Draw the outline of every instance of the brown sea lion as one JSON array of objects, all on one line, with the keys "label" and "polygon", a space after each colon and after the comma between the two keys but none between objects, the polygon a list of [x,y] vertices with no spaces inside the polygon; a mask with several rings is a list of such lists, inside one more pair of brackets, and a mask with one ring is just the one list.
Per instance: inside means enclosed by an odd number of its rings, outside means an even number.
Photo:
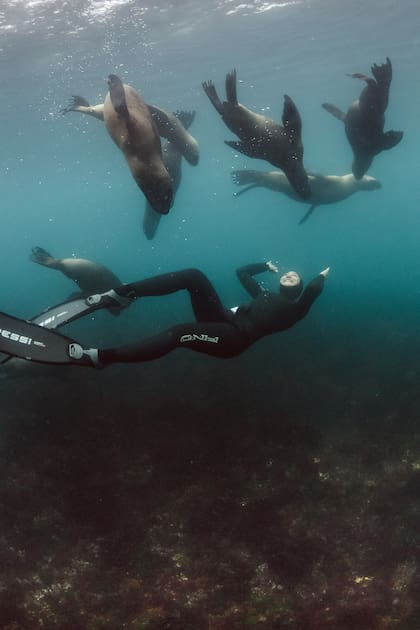
[{"label": "brown sea lion", "polygon": [[[182,123],[176,113],[168,112],[158,107],[146,104],[159,133],[160,136],[168,140],[189,163],[194,166],[198,164],[200,155],[199,145],[196,139],[188,132],[186,127]],[[91,106],[87,100],[81,96],[73,95],[67,107],[59,111],[64,114],[73,111],[92,116],[103,121],[104,117],[103,111],[105,107],[103,103]]]},{"label": "brown sea lion", "polygon": [[[307,220],[317,206],[322,205],[336,203],[344,200],[358,191],[371,191],[381,188],[381,183],[375,178],[365,175],[360,180],[356,180],[352,173],[341,176],[333,175],[321,175],[308,172],[309,181],[312,193],[311,198],[312,205],[299,222],[300,225]],[[277,171],[270,172],[251,170],[232,171],[232,178],[235,184],[245,187],[234,195],[238,196],[255,187],[263,187],[274,191],[283,193],[294,200],[304,203],[304,201],[291,186],[284,173]]]},{"label": "brown sea lion", "polygon": [[37,246],[32,248],[30,260],[48,268],[58,270],[77,284],[82,294],[89,295],[97,293],[102,293],[110,289],[122,285],[121,281],[113,272],[103,265],[94,262],[90,260],[79,258],[56,258],[40,247]]},{"label": "brown sea lion", "polygon": [[123,153],[134,179],[155,211],[161,214],[167,214],[172,204],[173,194],[171,179],[163,163],[160,138],[149,110],[144,102],[138,94],[131,86],[123,84],[117,75],[109,75],[108,81],[109,91],[105,98],[103,112],[105,125],[111,137]]},{"label": "brown sea lion", "polygon": [[283,126],[271,119],[263,115],[254,113],[238,102],[236,86],[236,71],[226,74],[226,89],[227,101],[221,102],[212,81],[204,82],[202,86],[207,95],[229,129],[239,137],[240,141],[225,141],[225,143],[237,151],[253,158],[263,159],[283,170],[292,186],[302,198],[307,199],[311,193],[308,178],[303,165],[303,145],[301,139],[301,118],[296,106],[288,95],[284,95],[284,106],[282,120]]},{"label": "brown sea lion", "polygon": [[403,136],[403,131],[389,131],[384,133],[385,113],[388,103],[390,86],[392,78],[392,69],[391,60],[387,58],[386,63],[381,65],[373,64],[371,68],[374,79],[359,73],[355,73],[349,76],[365,81],[367,85],[362,91],[359,98],[351,105],[346,114],[334,105],[327,103],[323,103],[323,107],[336,118],[344,122],[346,135],[353,151],[354,157],[352,171],[356,179],[362,178],[372,164],[373,158],[381,152],[392,148],[400,142]]},{"label": "brown sea lion", "polygon": [[[163,160],[172,180],[174,195],[175,196],[180,184],[182,175],[182,161],[183,153],[179,151],[178,145],[168,140],[165,145],[162,146]],[[153,239],[156,234],[162,215],[155,212],[147,201],[144,214],[143,223],[143,232],[149,240]],[[177,117],[184,128],[188,129],[194,120],[195,112],[179,111],[174,114]]]}]

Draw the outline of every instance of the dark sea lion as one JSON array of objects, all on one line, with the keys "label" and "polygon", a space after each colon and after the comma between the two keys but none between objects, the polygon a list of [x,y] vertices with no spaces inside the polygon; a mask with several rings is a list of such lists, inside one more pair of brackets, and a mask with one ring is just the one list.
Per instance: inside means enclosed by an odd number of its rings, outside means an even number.
[{"label": "dark sea lion", "polygon": [[371,70],[374,78],[368,77],[359,73],[355,73],[349,76],[365,81],[367,85],[362,91],[358,100],[353,103],[345,114],[337,107],[328,103],[322,105],[326,110],[338,119],[344,122],[346,135],[353,151],[354,157],[352,168],[353,173],[356,179],[360,179],[367,171],[376,155],[385,150],[389,150],[398,144],[404,135],[402,131],[389,131],[384,134],[385,114],[388,103],[390,86],[392,78],[392,69],[391,60],[387,58],[386,63],[381,65],[372,64]]},{"label": "dark sea lion", "polygon": [[203,89],[229,129],[239,137],[240,141],[224,141],[232,148],[252,158],[263,159],[284,171],[291,185],[302,198],[307,199],[311,193],[308,178],[303,165],[303,145],[301,139],[301,119],[296,106],[288,95],[284,95],[284,106],[282,120],[283,126],[264,115],[254,113],[238,102],[236,87],[236,71],[226,74],[226,89],[227,101],[221,102],[212,81],[202,83]]},{"label": "dark sea lion", "polygon": [[[358,191],[371,191],[381,188],[381,183],[376,179],[366,175],[357,181],[352,173],[341,176],[333,175],[322,175],[308,172],[311,190],[311,205],[307,212],[299,222],[300,225],[307,220],[317,206],[336,203],[344,200]],[[233,182],[239,186],[245,186],[234,195],[238,196],[251,189],[258,187],[263,187],[286,195],[293,200],[306,203],[291,186],[284,173],[277,171],[270,172],[251,170],[239,170],[231,172]]]},{"label": "dark sea lion", "polygon": [[[200,155],[199,146],[197,141],[187,130],[176,113],[168,112],[158,107],[146,104],[158,131],[160,136],[171,142],[188,162],[194,166],[198,164]],[[68,106],[60,110],[63,114],[74,111],[95,117],[100,120],[104,121],[104,116],[103,112],[104,108],[102,103],[92,106],[83,96],[74,95],[70,100]]]},{"label": "dark sea lion", "polygon": [[[163,160],[172,180],[174,195],[175,196],[180,184],[182,175],[182,157],[185,156],[179,149],[179,145],[168,140],[165,145],[162,146]],[[146,205],[143,221],[143,231],[148,240],[152,240],[156,234],[162,215],[155,212],[148,202]],[[195,111],[177,111],[174,115],[186,130],[191,126],[195,116]]]},{"label": "dark sea lion", "polygon": [[82,294],[89,295],[97,293],[102,293],[110,289],[122,285],[121,280],[110,270],[105,266],[86,259],[76,258],[56,258],[40,247],[33,247],[30,260],[48,268],[58,270],[77,284]]}]

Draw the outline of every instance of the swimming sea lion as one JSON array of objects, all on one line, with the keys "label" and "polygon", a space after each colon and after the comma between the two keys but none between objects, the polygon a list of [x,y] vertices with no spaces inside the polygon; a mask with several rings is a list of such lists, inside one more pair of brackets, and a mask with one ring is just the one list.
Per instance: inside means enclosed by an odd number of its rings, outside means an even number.
[{"label": "swimming sea lion", "polygon": [[403,131],[389,131],[384,134],[385,113],[388,103],[390,86],[392,78],[392,65],[388,57],[386,63],[379,66],[375,64],[371,67],[373,78],[357,73],[349,76],[366,81],[367,85],[362,91],[358,100],[353,103],[345,114],[337,107],[328,103],[322,105],[326,110],[338,119],[344,122],[346,135],[353,151],[354,157],[352,171],[356,179],[360,179],[367,171],[376,155],[397,145],[403,137]]},{"label": "swimming sea lion", "polygon": [[227,101],[221,102],[212,81],[202,83],[203,89],[229,129],[239,137],[240,141],[224,141],[227,145],[250,157],[266,160],[275,166],[283,170],[292,186],[302,198],[307,199],[311,193],[308,178],[303,165],[303,147],[301,139],[301,119],[296,106],[288,95],[284,95],[284,106],[282,120],[283,126],[264,115],[254,113],[238,102],[236,86],[236,69],[226,75],[226,89]]},{"label": "swimming sea lion", "polygon": [[103,112],[105,125],[111,137],[123,153],[134,179],[155,211],[167,215],[172,204],[173,194],[171,179],[163,163],[160,139],[149,110],[144,102],[138,94],[131,86],[123,84],[117,75],[109,75],[108,81],[109,91],[105,98]]},{"label": "swimming sea lion", "polygon": [[56,258],[40,247],[33,247],[30,260],[51,269],[59,270],[67,277],[76,283],[84,295],[89,295],[97,293],[102,293],[110,289],[122,285],[121,280],[110,270],[106,267],[102,265],[86,259],[78,258]]},{"label": "swimming sea lion", "polygon": [[[178,150],[178,145],[168,140],[162,147],[163,161],[171,177],[174,195],[174,198],[181,182],[182,170],[182,161],[183,153]],[[143,232],[149,240],[153,239],[158,228],[162,215],[155,212],[147,201],[144,214],[143,223]],[[179,111],[174,114],[185,129],[189,128],[193,121],[195,116],[195,112]]]},{"label": "swimming sea lion", "polygon": [[[189,132],[176,113],[167,112],[160,108],[146,104],[159,133],[160,136],[170,141],[191,165],[198,165],[200,154],[198,142]],[[104,117],[103,111],[105,106],[102,104],[91,106],[87,100],[83,97],[74,95],[67,106],[59,111],[64,114],[72,111],[86,114],[103,121]]]},{"label": "swimming sea lion", "polygon": [[[301,224],[307,220],[317,206],[340,202],[359,191],[365,190],[369,191],[381,188],[381,183],[376,179],[366,175],[357,181],[352,173],[343,176],[331,175],[321,175],[308,172],[312,194],[311,199],[312,204],[307,212],[299,222]],[[238,196],[255,187],[264,187],[274,191],[283,193],[293,200],[304,202],[291,186],[283,172],[275,171],[268,172],[252,170],[239,170],[232,172],[232,178],[235,184],[246,187],[234,194]]]}]

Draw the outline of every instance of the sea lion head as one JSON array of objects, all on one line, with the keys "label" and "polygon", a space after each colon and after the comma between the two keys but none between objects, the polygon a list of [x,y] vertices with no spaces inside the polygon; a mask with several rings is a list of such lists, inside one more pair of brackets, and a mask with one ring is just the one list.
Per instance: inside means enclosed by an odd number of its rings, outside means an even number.
[{"label": "sea lion head", "polygon": [[360,180],[365,174],[368,170],[372,163],[374,155],[365,153],[359,152],[354,154],[354,159],[352,165],[352,171],[355,179]]},{"label": "sea lion head", "polygon": [[362,185],[364,190],[376,190],[382,188],[382,185],[380,181],[368,175],[366,175],[359,181]]},{"label": "sea lion head", "polygon": [[135,168],[131,162],[130,166],[132,174],[137,184],[144,194],[151,207],[158,213],[163,215],[168,213],[172,205],[174,195],[172,179],[166,169],[162,166],[158,166],[154,167],[150,164],[146,165],[140,163],[136,163]]}]

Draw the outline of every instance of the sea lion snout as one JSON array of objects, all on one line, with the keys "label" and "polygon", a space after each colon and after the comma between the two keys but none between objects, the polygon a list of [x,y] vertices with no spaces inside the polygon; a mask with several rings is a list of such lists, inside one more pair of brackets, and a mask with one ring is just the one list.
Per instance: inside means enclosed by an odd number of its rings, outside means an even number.
[{"label": "sea lion snout", "polygon": [[145,185],[143,181],[141,188],[148,201],[154,210],[160,214],[168,214],[173,202],[174,194],[172,182],[168,174],[168,179],[163,179],[160,177],[155,180],[149,176],[148,180]]}]

